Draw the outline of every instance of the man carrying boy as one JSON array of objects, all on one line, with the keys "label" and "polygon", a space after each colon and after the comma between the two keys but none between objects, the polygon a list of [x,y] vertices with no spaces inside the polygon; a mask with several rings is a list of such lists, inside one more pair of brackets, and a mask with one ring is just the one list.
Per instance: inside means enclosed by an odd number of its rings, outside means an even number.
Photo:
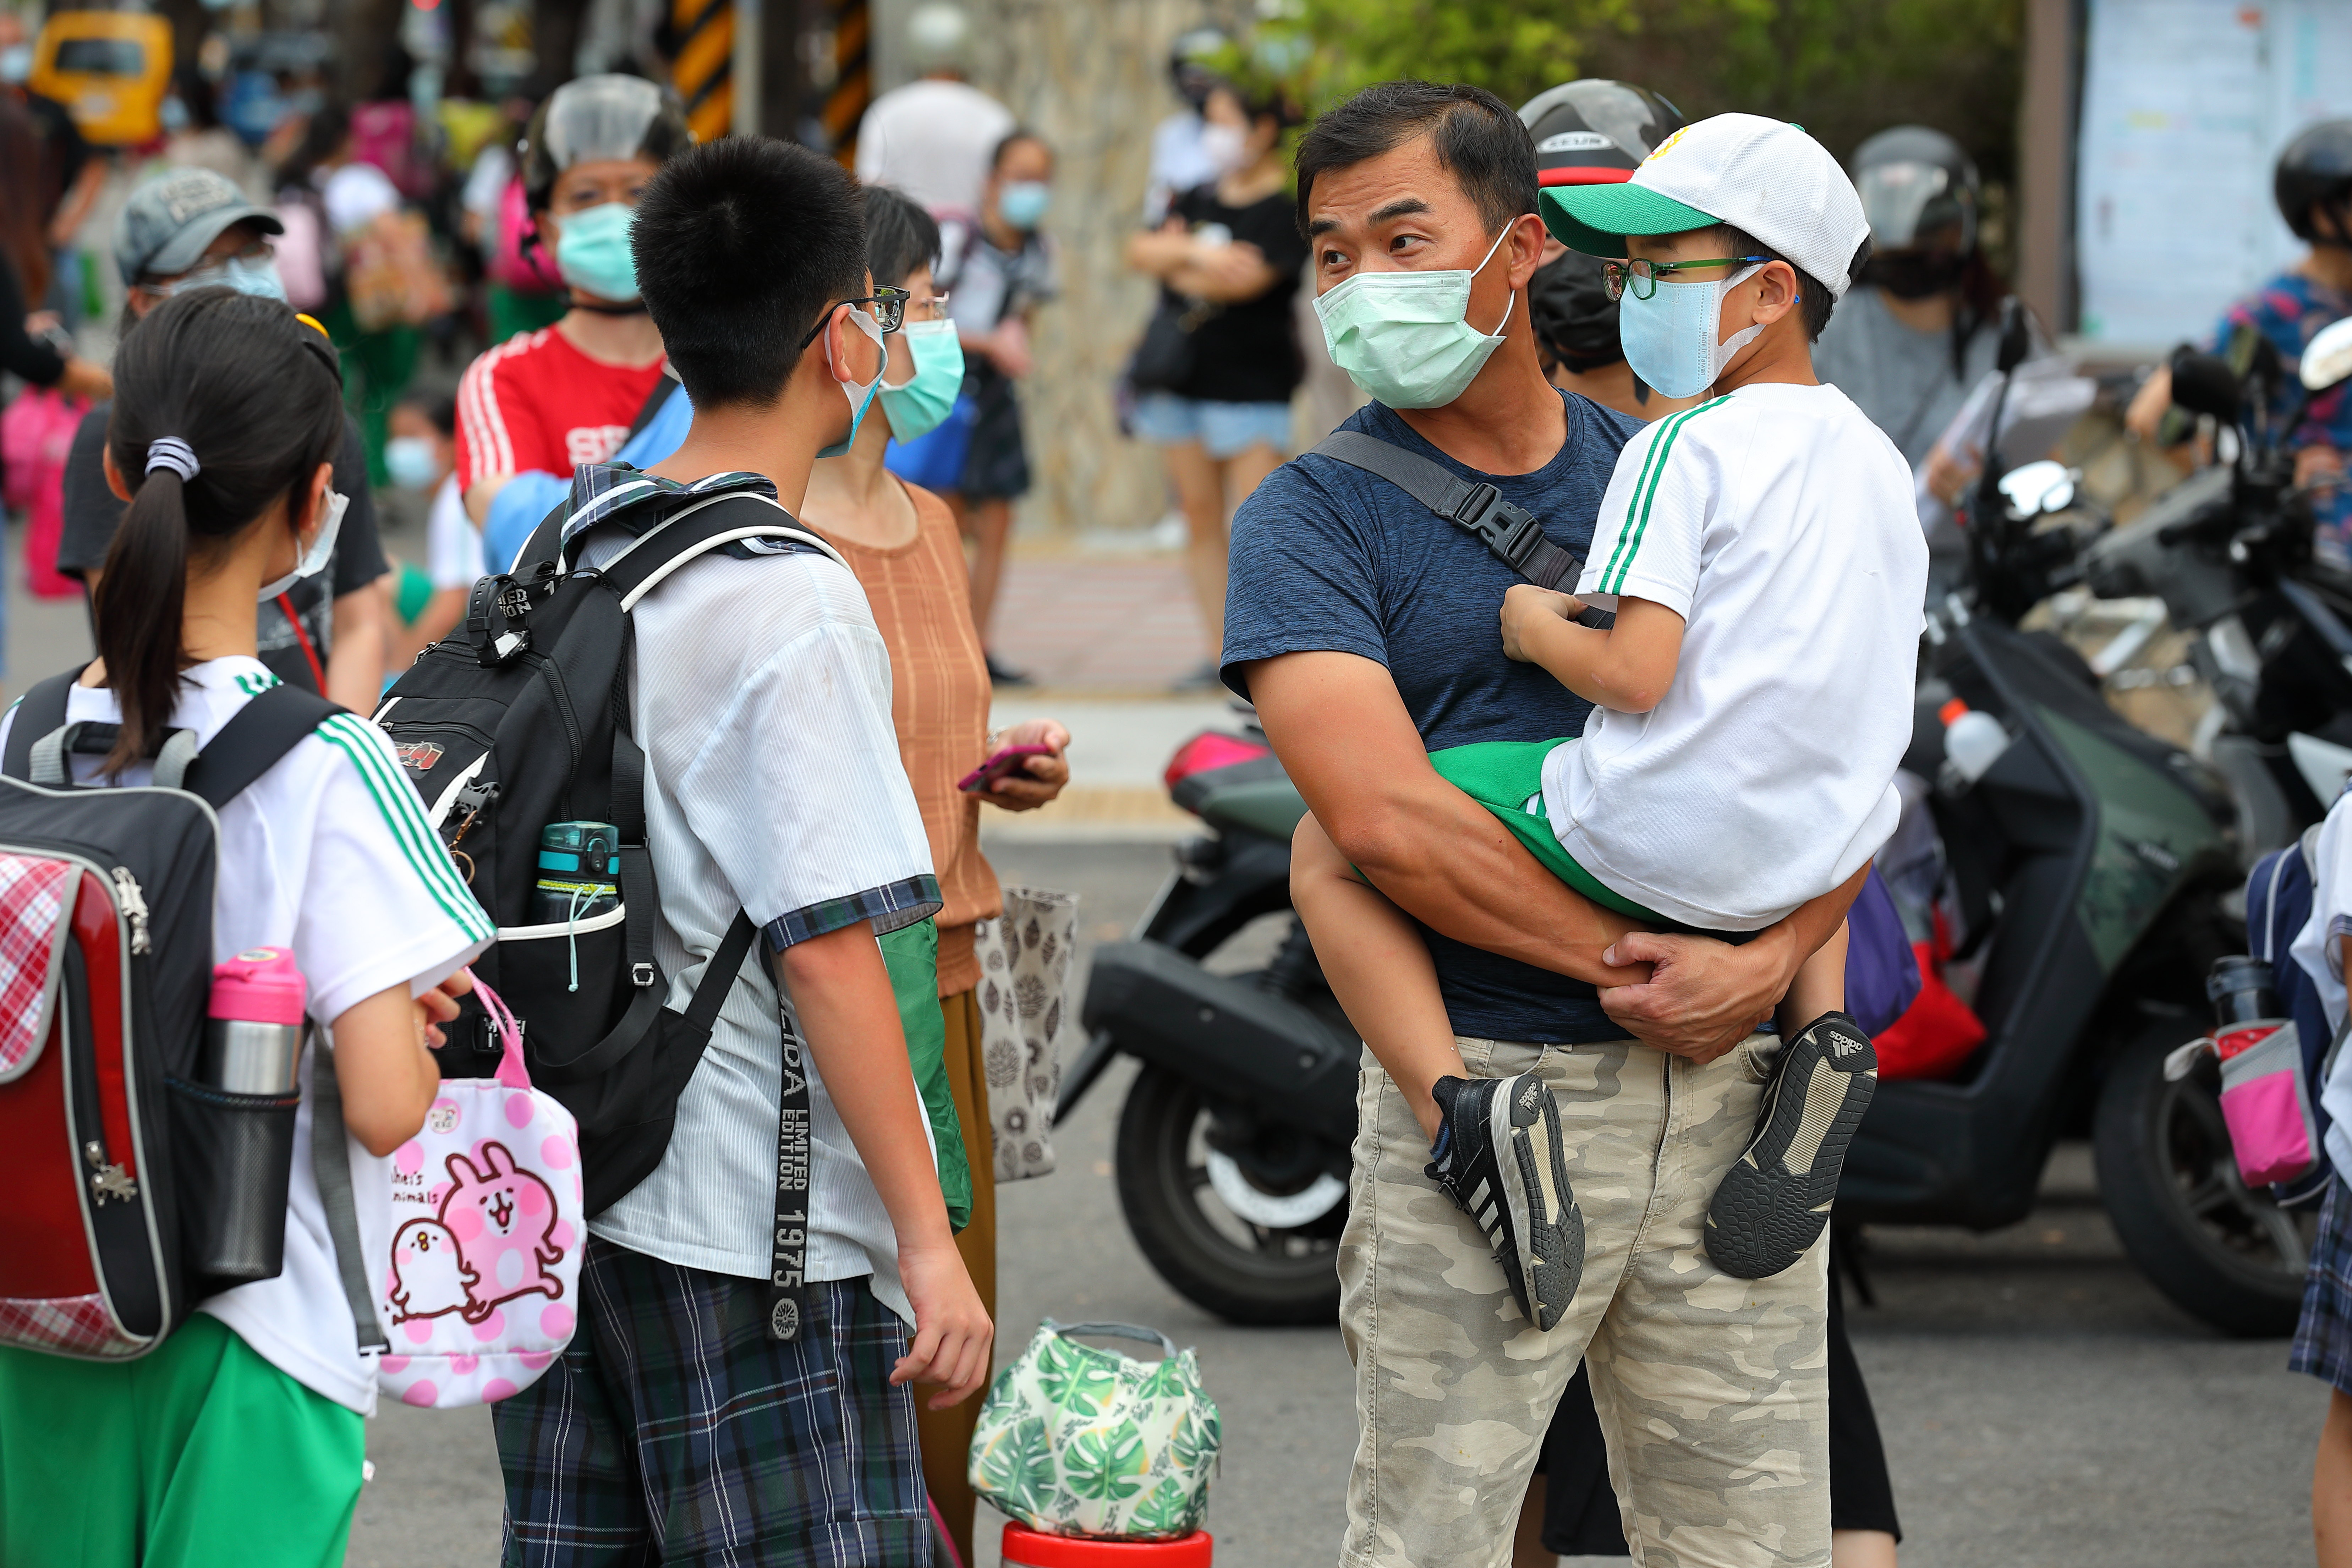
[{"label": "man carrying boy", "polygon": [[[1807,958],[1836,932],[1862,873],[1735,947],[1696,936],[1637,933],[1542,869],[1486,808],[1437,776],[1425,753],[1441,747],[1579,733],[1591,707],[1537,667],[1498,658],[1495,614],[1517,576],[1483,544],[1371,473],[1311,453],[1270,477],[1236,516],[1224,673],[1253,698],[1276,749],[1339,853],[1424,928],[1462,1066],[1474,1079],[1538,1075],[1574,1145],[1586,1230],[1582,1289],[1549,1334],[1523,1316],[1477,1223],[1424,1170],[1440,1118],[1431,1092],[1445,1065],[1401,1079],[1367,1061],[1349,1222],[1339,1250],[1343,1329],[1356,1362],[1360,1426],[1343,1563],[1420,1567],[1501,1562],[1541,1436],[1581,1351],[1587,1359],[1635,1555],[1651,1563],[1825,1564],[1828,1539],[1822,1249],[1754,1284],[1727,1276],[1706,1257],[1703,1225],[1711,1197],[1753,1131],[1773,1042],[1754,1035]],[[1541,256],[1533,145],[1506,105],[1475,89],[1393,82],[1368,89],[1317,123],[1298,151],[1299,202],[1335,360],[1381,398],[1347,424],[1498,492],[1538,519],[1554,546],[1584,554],[1614,458],[1635,426],[1544,383],[1521,296]],[[1709,358],[1726,391],[1747,363],[1805,355],[1801,293],[1844,288],[1852,262],[1822,286],[1777,252],[1722,289],[1708,346],[1760,328]],[[1664,821],[1652,829],[1665,847],[1687,828]]]},{"label": "man carrying boy", "polygon": [[[508,1564],[662,1561],[895,1566],[927,1560],[929,1543],[908,1383],[941,1384],[935,1405],[968,1398],[986,1378],[992,1330],[951,1240],[891,987],[874,934],[919,921],[940,907],[926,841],[892,731],[887,658],[856,580],[830,556],[766,541],[738,541],[663,577],[634,610],[632,723],[645,748],[647,829],[662,903],[656,946],[680,1006],[740,908],[757,923],[777,960],[744,967],[683,1098],[663,1163],[592,1224],[572,1345],[539,1383],[493,1407],[507,1492]],[[845,445],[880,382],[887,310],[870,285],[857,188],[835,163],[775,140],[730,138],[678,153],[645,191],[633,233],[636,277],[696,413],[685,444],[647,475],[604,464],[579,471],[567,539],[594,567],[698,500],[739,491],[799,506],[818,451]],[[795,1338],[772,1339],[768,1295],[786,1016],[805,1045],[811,1103],[806,1295]]]}]

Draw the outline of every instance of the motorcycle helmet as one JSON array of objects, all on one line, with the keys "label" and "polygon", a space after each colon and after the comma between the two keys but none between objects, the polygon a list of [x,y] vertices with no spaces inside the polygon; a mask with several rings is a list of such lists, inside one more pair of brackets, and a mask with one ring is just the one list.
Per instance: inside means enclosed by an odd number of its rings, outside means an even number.
[{"label": "motorcycle helmet", "polygon": [[1213,90],[1223,79],[1212,64],[1230,47],[1229,37],[1216,27],[1203,26],[1181,33],[1172,45],[1169,63],[1170,79],[1175,92],[1197,112],[1203,109]]},{"label": "motorcycle helmet", "polygon": [[527,203],[532,213],[546,211],[559,174],[576,163],[600,160],[625,160],[642,155],[658,164],[693,144],[694,137],[675,95],[647,79],[631,76],[610,74],[582,78],[558,88],[531,115],[520,153]]},{"label": "motorcycle helmet", "polygon": [[1854,154],[1851,169],[1869,224],[1873,247],[1879,253],[1912,249],[1924,237],[1958,224],[1959,234],[1957,254],[1965,258],[1976,248],[1982,187],[1976,165],[1954,139],[1925,126],[1900,126],[1885,131],[1865,141]]},{"label": "motorcycle helmet", "polygon": [[1581,79],[1546,89],[1522,106],[1518,114],[1535,142],[1539,185],[1623,183],[1657,145],[1687,122],[1682,113],[1664,97],[1633,84],[1601,79]]},{"label": "motorcycle helmet", "polygon": [[[2296,236],[2308,243],[2352,246],[2352,226],[2347,226],[2347,216],[2352,216],[2352,120],[2334,120],[2313,125],[2297,135],[2280,155],[2274,170],[2274,199],[2284,220]],[[2311,218],[2315,208],[2325,206],[2336,219],[2339,237],[2332,242],[2319,235]]]}]

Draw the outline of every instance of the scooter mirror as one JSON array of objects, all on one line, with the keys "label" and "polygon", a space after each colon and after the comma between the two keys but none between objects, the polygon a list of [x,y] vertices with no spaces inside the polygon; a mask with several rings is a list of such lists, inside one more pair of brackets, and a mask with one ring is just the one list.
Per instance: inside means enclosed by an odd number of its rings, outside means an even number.
[{"label": "scooter mirror", "polygon": [[2299,376],[2304,386],[2313,394],[2324,391],[2352,376],[2352,317],[2333,323],[2315,334],[2300,357]]},{"label": "scooter mirror", "polygon": [[2192,413],[2210,416],[2224,426],[2235,426],[2241,406],[2238,379],[2226,362],[2217,356],[2195,352],[2184,346],[2175,352],[2170,362],[2172,400],[2175,405]]},{"label": "scooter mirror", "polygon": [[2032,350],[2031,317],[2021,301],[2012,294],[2002,301],[2001,310],[2000,334],[1997,348],[1996,370],[2003,375],[2011,373],[2025,361]]},{"label": "scooter mirror", "polygon": [[2016,513],[2029,518],[2060,510],[2070,505],[2074,494],[2074,473],[2063,464],[2045,458],[2026,464],[2010,471],[2000,480],[2000,489]]}]

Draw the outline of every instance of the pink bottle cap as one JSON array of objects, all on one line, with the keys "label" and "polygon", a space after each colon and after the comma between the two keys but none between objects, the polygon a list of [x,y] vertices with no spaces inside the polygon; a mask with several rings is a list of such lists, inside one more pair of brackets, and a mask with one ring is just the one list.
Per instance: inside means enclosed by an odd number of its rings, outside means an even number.
[{"label": "pink bottle cap", "polygon": [[308,985],[289,951],[263,946],[245,951],[215,966],[208,1011],[211,1018],[294,1026],[303,1023]]}]

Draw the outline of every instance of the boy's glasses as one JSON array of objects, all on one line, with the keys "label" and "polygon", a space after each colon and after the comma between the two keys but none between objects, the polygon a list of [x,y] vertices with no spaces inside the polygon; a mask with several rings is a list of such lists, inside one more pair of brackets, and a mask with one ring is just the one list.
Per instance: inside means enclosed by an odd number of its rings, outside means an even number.
[{"label": "boy's glasses", "polygon": [[1630,288],[1635,299],[1647,300],[1654,296],[1660,275],[1687,268],[1759,263],[1772,259],[1762,255],[1731,258],[1696,259],[1656,264],[1644,258],[1603,262],[1603,279],[1608,298],[1613,301],[1621,300]]},{"label": "boy's glasses", "polygon": [[871,307],[870,313],[884,335],[900,331],[911,294],[907,289],[896,287],[877,287],[870,295],[836,301],[825,310],[804,336],[799,347],[803,351],[815,339],[832,319],[834,309],[840,305]]},{"label": "boy's glasses", "polygon": [[933,321],[950,319],[950,294],[946,291],[935,291],[924,300],[909,301],[907,307],[907,315],[909,320],[919,321]]}]

